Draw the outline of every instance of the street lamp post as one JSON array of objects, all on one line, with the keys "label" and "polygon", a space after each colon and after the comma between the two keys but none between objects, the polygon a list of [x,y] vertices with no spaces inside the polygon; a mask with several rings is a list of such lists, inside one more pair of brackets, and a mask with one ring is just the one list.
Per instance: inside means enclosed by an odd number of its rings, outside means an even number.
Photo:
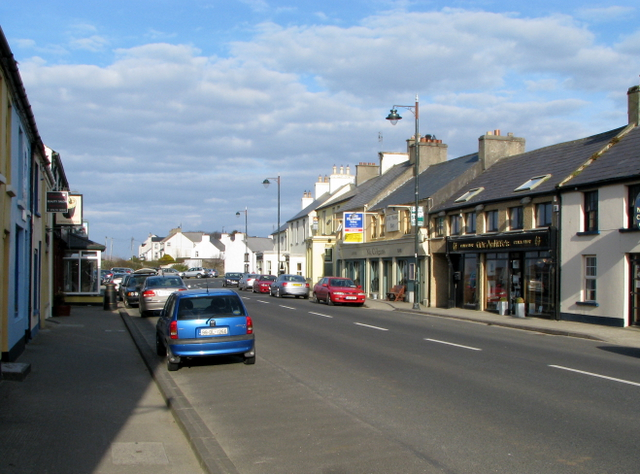
[{"label": "street lamp post", "polygon": [[277,199],[278,199],[277,222],[277,228],[276,232],[277,244],[277,273],[279,276],[280,272],[280,224],[281,202],[281,181],[279,173],[276,178],[270,177],[271,178],[266,178],[263,182],[264,187],[267,188],[270,184],[270,180],[276,180],[278,188],[278,194]]},{"label": "street lamp post", "polygon": [[235,216],[239,217],[243,212],[245,216],[245,250],[244,267],[245,273],[249,273],[250,269],[250,262],[248,248],[248,210],[246,206],[244,211],[238,211]]},{"label": "street lamp post", "polygon": [[415,261],[414,290],[415,294],[414,296],[413,309],[420,309],[419,266],[418,262],[419,244],[418,209],[419,205],[419,163],[420,159],[419,134],[419,100],[417,94],[415,100],[415,105],[411,106],[407,105],[394,105],[386,119],[390,121],[393,126],[402,118],[397,111],[397,107],[408,109],[414,114],[415,120],[415,130],[414,141],[415,149],[414,172],[415,213],[414,216],[414,257]]}]

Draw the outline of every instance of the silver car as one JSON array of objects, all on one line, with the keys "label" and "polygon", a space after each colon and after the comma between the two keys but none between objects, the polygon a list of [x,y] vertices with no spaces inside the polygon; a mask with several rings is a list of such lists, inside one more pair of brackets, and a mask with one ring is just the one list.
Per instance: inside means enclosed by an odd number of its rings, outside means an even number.
[{"label": "silver car", "polygon": [[185,271],[180,273],[181,278],[193,278],[191,277],[200,278],[207,278],[209,275],[206,269],[202,267],[192,267]]},{"label": "silver car", "polygon": [[287,295],[298,297],[302,297],[306,299],[309,297],[309,284],[303,276],[288,274],[282,274],[277,277],[276,281],[273,282],[270,287],[270,295],[280,297]]},{"label": "silver car", "polygon": [[150,276],[145,281],[140,291],[139,302],[139,314],[143,317],[153,312],[157,312],[162,310],[166,301],[171,294],[176,291],[185,291],[188,289],[185,285],[182,279],[178,276]]},{"label": "silver car", "polygon": [[261,275],[258,274],[250,273],[244,273],[241,279],[239,280],[238,287],[239,290],[248,290],[253,288],[253,284],[256,278],[257,278]]}]

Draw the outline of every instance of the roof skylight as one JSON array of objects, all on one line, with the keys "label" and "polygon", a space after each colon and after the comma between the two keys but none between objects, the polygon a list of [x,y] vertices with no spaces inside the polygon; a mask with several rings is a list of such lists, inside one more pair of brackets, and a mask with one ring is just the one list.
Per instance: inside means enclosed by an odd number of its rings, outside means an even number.
[{"label": "roof skylight", "polygon": [[454,201],[455,203],[464,202],[465,202],[469,200],[484,190],[484,187],[477,187],[479,188],[474,188],[468,191],[462,195]]}]

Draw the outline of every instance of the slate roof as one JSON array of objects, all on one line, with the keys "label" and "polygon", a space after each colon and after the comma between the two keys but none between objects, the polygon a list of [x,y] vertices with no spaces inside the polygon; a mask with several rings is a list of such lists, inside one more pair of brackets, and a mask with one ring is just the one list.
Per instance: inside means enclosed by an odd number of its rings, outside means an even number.
[{"label": "slate roof", "polygon": [[[422,200],[434,194],[453,180],[457,178],[479,161],[478,152],[472,154],[449,160],[430,166],[423,171],[419,176],[419,199]],[[415,202],[415,184],[414,179],[410,179],[398,189],[371,207],[372,212],[383,209],[391,205],[409,204]]]},{"label": "slate roof", "polygon": [[637,179],[640,175],[640,127],[636,127],[620,139],[620,141],[594,161],[575,177],[569,180],[564,187],[580,186],[611,181],[616,181],[626,179]]},{"label": "slate roof", "polygon": [[[379,195],[387,190],[390,185],[404,173],[405,173],[414,166],[407,161],[396,165],[391,168],[383,174],[379,176],[370,179],[358,186],[354,186],[350,191],[341,196],[338,202],[346,202],[342,210],[346,212],[359,210],[370,204]],[[335,201],[331,201],[328,205],[333,205]]]},{"label": "slate roof", "polygon": [[[517,199],[527,196],[554,193],[558,184],[568,177],[598,151],[602,150],[612,139],[625,128],[621,127],[613,130],[592,136],[535,150],[499,160],[479,176],[442,204],[434,207],[430,212],[435,212],[445,209],[467,208],[480,203]],[[532,190],[521,191],[514,190],[531,178],[548,174],[552,176]],[[459,203],[454,203],[465,191],[483,186],[484,190],[467,201]]]},{"label": "slate roof", "polygon": [[247,245],[249,249],[253,252],[259,252],[270,251],[274,249],[276,244],[273,239],[268,238],[264,237],[249,237],[247,240]]},{"label": "slate roof", "polygon": [[287,220],[287,222],[295,221],[300,218],[308,216],[312,211],[316,209],[327,201],[331,196],[331,194],[327,192],[322,195],[318,198],[313,201],[313,202],[303,209],[293,217]]}]

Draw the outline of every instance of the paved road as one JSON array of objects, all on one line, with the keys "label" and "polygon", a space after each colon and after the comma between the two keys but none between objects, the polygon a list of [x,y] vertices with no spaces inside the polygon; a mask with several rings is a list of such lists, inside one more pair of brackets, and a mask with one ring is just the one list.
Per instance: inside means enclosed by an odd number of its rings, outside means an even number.
[{"label": "paved road", "polygon": [[[605,350],[600,342],[556,337],[425,316],[367,309],[331,307],[293,299],[279,299],[242,292],[256,325],[258,361],[255,367],[247,367],[233,358],[185,367],[171,377],[217,440],[238,473],[297,472],[451,472],[552,472],[637,472],[634,452],[623,440],[633,441],[640,417],[634,401],[640,392],[639,361],[637,355],[621,350]],[[153,344],[153,318],[134,321]]]}]

